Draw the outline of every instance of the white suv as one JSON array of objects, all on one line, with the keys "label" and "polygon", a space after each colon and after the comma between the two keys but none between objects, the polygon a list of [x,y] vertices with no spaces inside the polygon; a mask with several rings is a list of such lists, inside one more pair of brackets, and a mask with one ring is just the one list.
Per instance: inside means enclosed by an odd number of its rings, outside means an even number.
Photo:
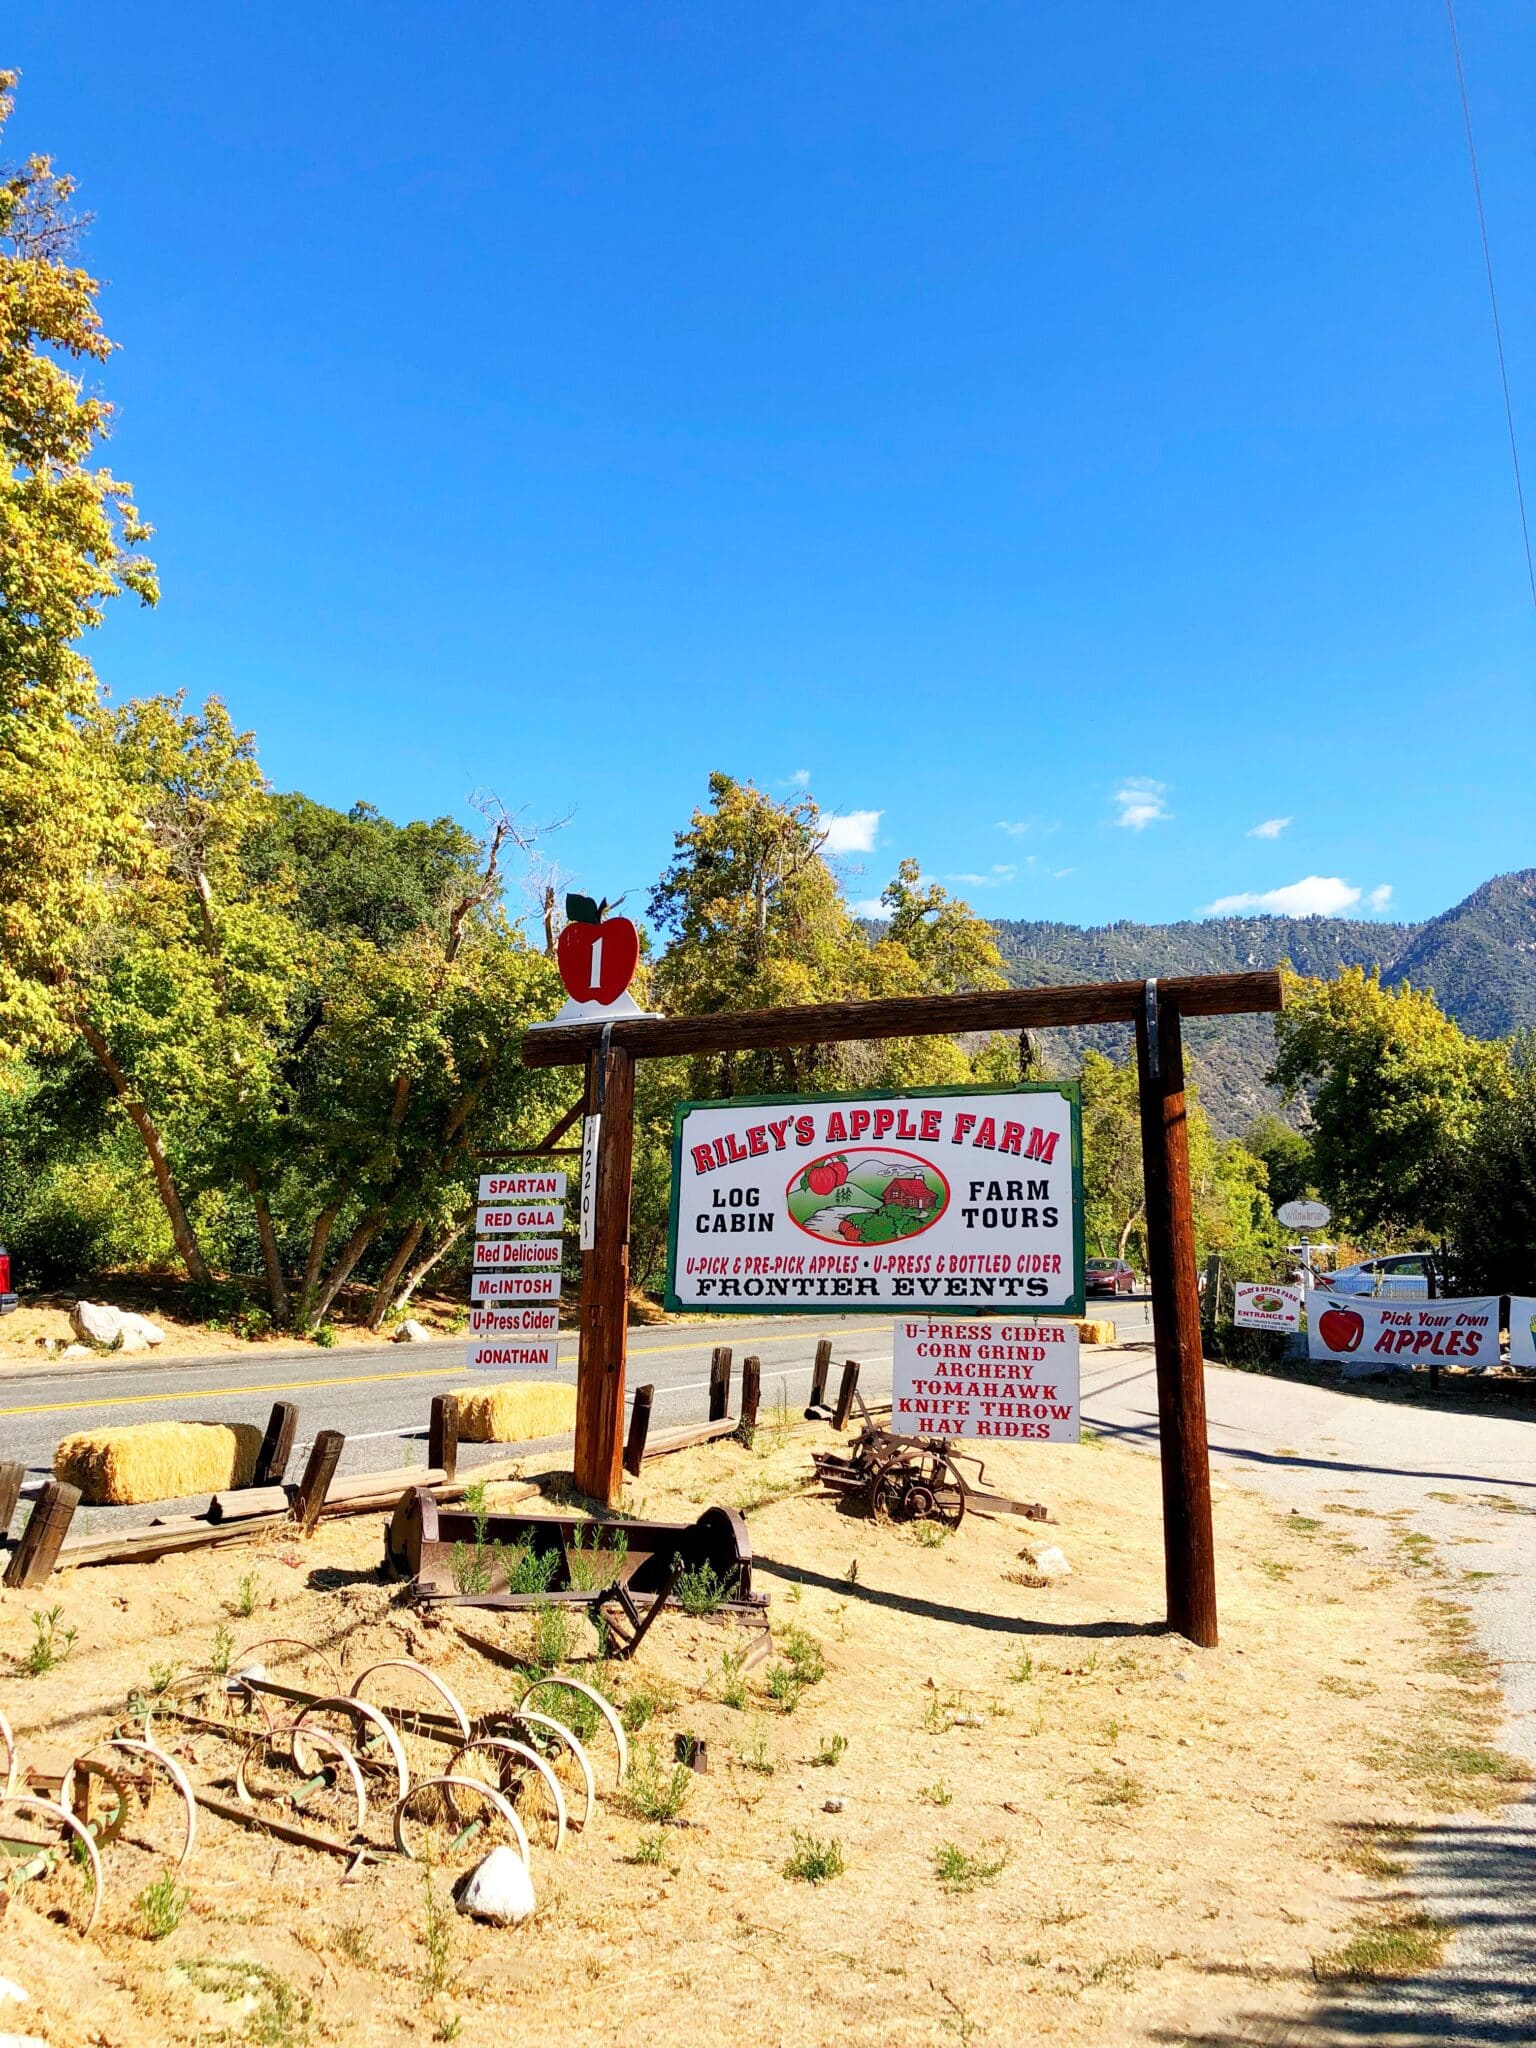
[{"label": "white suv", "polygon": [[1333,1274],[1316,1276],[1315,1286],[1340,1295],[1356,1297],[1374,1296],[1387,1299],[1408,1300],[1425,1300],[1438,1290],[1433,1284],[1436,1278],[1433,1256],[1427,1253],[1412,1253],[1372,1258],[1340,1269]]}]

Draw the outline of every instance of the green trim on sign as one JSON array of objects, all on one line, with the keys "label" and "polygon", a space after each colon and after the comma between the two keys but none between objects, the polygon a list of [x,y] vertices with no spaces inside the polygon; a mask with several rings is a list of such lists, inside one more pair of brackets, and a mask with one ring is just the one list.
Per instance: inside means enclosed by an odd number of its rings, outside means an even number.
[{"label": "green trim on sign", "polygon": [[824,1302],[775,1305],[743,1302],[739,1305],[707,1304],[709,1314],[759,1316],[822,1314],[894,1316],[918,1313],[996,1321],[1001,1316],[1042,1319],[1076,1317],[1085,1315],[1085,1235],[1080,1083],[1075,1081],[948,1085],[924,1089],[863,1090],[793,1095],[756,1095],[684,1101],[675,1107],[671,1165],[672,1177],[669,1205],[665,1306],[670,1313],[699,1313],[702,1305],[681,1300],[677,1295],[678,1213],[683,1124],[691,1111],[767,1107],[791,1110],[807,1105],[846,1102],[919,1102],[961,1096],[993,1097],[1050,1094],[1068,1103],[1072,1185],[1073,1245],[1077,1289],[1066,1303],[1045,1308],[1029,1303],[1002,1308],[907,1307],[890,1303]]}]

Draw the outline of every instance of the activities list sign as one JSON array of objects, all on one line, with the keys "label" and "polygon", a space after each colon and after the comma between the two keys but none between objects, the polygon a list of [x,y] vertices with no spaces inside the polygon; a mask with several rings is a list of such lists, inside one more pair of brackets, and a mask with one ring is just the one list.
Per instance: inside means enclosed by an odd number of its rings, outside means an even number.
[{"label": "activities list sign", "polygon": [[947,1435],[1015,1441],[1077,1442],[1080,1435],[1079,1336],[1073,1322],[971,1321],[922,1320],[897,1322],[894,1329],[892,1429],[900,1435]]},{"label": "activities list sign", "polygon": [[1076,1083],[883,1094],[748,1098],[680,1105],[675,1120],[667,1307],[761,1314],[835,1309],[844,1313],[1082,1314],[1081,1113]]}]

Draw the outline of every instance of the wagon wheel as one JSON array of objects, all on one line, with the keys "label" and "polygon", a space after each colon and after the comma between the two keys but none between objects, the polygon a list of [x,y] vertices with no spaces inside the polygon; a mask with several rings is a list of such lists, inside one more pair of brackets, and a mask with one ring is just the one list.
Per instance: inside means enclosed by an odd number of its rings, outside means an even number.
[{"label": "wagon wheel", "polygon": [[912,1477],[911,1469],[898,1459],[875,1471],[871,1476],[865,1490],[865,1506],[871,1518],[880,1522],[909,1520],[908,1493]]},{"label": "wagon wheel", "polygon": [[961,1474],[946,1453],[934,1453],[925,1471],[909,1492],[910,1512],[913,1518],[932,1519],[951,1531],[958,1528],[965,1514],[966,1490]]}]

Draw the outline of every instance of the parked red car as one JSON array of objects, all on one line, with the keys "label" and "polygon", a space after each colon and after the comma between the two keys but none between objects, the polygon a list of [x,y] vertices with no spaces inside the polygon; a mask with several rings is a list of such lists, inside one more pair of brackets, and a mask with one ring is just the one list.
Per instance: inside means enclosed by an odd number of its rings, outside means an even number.
[{"label": "parked red car", "polygon": [[1091,1259],[1086,1262],[1085,1292],[1089,1296],[1127,1296],[1135,1293],[1136,1277],[1133,1268],[1123,1259]]}]

